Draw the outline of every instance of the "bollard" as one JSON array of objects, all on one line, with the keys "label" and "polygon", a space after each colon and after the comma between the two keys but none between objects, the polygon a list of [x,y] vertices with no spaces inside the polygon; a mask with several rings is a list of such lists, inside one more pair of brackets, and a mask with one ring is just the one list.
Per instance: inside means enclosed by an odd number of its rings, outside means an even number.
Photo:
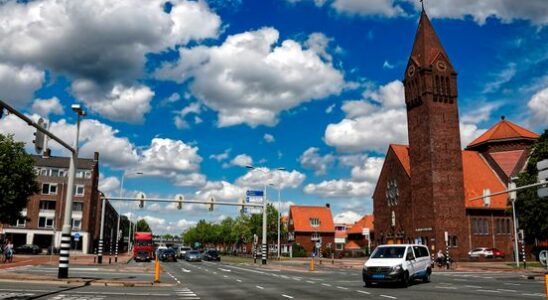
[{"label": "bollard", "polygon": [[314,271],[314,257],[312,257],[310,261],[309,270],[310,271]]},{"label": "bollard", "polygon": [[548,272],[544,275],[545,282],[546,296],[548,300]]},{"label": "bollard", "polygon": [[333,266],[334,264],[334,253],[331,254],[331,260]]},{"label": "bollard", "polygon": [[159,263],[158,257],[156,257],[155,262],[155,267],[154,282],[156,283],[160,283],[160,261]]}]

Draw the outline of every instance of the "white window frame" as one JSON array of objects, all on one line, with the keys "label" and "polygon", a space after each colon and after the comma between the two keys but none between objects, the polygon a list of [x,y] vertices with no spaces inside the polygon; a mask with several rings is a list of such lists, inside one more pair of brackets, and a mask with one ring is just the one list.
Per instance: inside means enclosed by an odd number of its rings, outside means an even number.
[{"label": "white window frame", "polygon": [[[75,201],[74,203],[73,201],[73,211],[76,212],[82,212],[84,207],[84,203],[82,202]],[[75,210],[75,209],[74,205],[77,203],[81,204],[81,210]]]},{"label": "white window frame", "polygon": [[[77,229],[80,230],[82,225],[82,220],[80,219],[73,219],[72,223],[72,227],[73,229]],[[76,222],[80,223],[78,224],[80,225],[76,226]]]},{"label": "white window frame", "polygon": [[344,244],[340,243],[337,243],[336,246],[336,250],[344,250]]},{"label": "white window frame", "polygon": [[[57,195],[57,190],[58,192],[57,185],[58,187],[57,183],[42,183],[42,189],[41,191],[42,195]],[[44,185],[48,185],[48,192],[46,193],[44,193]],[[52,187],[55,186],[55,192],[52,192]]]},{"label": "white window frame", "polygon": [[314,227],[319,227],[321,223],[320,219],[315,217],[314,218],[310,218],[309,221],[311,226]]},{"label": "white window frame", "polygon": [[313,232],[311,235],[311,240],[314,241],[319,241],[321,237],[319,233],[317,232]]},{"label": "white window frame", "polygon": [[[79,196],[81,197],[85,195],[85,186],[83,185],[75,185],[74,192],[75,190],[75,196]],[[78,188],[82,188],[82,193],[80,193],[78,192]]]},{"label": "white window frame", "polygon": [[[54,228],[55,224],[55,222],[54,218],[50,217],[39,216],[38,228]],[[45,219],[44,226],[40,226],[40,219],[43,219],[41,218]],[[49,222],[47,221],[51,221],[51,225],[48,225]]]}]

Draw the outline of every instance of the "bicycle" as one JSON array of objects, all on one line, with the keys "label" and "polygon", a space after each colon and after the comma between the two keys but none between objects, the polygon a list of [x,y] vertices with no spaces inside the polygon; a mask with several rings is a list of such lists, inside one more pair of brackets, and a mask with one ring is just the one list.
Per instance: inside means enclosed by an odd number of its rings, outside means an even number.
[{"label": "bicycle", "polygon": [[4,251],[4,253],[2,255],[2,263],[9,263],[13,262],[13,252],[9,250],[8,251]]}]

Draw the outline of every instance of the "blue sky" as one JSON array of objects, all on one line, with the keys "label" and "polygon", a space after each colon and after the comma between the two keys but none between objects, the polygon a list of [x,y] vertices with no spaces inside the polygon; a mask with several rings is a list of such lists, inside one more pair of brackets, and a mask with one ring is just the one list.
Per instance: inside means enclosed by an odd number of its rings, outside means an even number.
[{"label": "blue sky", "polygon": [[[140,190],[150,196],[171,198],[181,193],[188,199],[206,199],[213,195],[217,200],[236,201],[248,189],[260,188],[267,182],[269,199],[277,200],[277,190],[280,186],[284,210],[291,204],[320,205],[330,203],[337,220],[349,222],[372,210],[371,196],[389,143],[407,143],[407,128],[401,81],[413,41],[421,4],[411,0],[295,0],[170,1],[65,1],[42,0],[38,1],[1,1],[0,14],[6,25],[0,28],[0,97],[35,119],[41,116],[51,121],[51,130],[66,140],[73,141],[75,117],[69,106],[73,103],[81,103],[89,114],[82,123],[81,156],[90,157],[95,150],[101,153],[101,189],[107,194],[118,195],[123,171],[125,195],[131,196]],[[459,104],[463,146],[498,121],[501,115],[539,133],[548,125],[548,6],[544,0],[514,1],[444,1],[425,1],[426,10],[458,74]],[[209,213],[205,206],[187,205],[180,212],[173,207],[149,204],[141,210],[122,205],[121,210],[148,220],[156,231],[178,233],[202,218],[214,221],[238,214],[235,208],[221,208]],[[27,143],[31,152],[32,131],[11,115],[0,120],[0,129]],[[67,155],[58,145],[51,144],[54,154]],[[260,168],[254,172],[244,168],[250,164]]]}]

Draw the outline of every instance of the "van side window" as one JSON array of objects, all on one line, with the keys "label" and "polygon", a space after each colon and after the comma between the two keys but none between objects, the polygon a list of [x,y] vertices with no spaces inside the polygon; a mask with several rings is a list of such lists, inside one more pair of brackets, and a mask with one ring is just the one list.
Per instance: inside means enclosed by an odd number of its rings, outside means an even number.
[{"label": "van side window", "polygon": [[428,251],[425,246],[413,246],[413,249],[417,258],[420,257],[427,257],[429,256]]},{"label": "van side window", "polygon": [[420,247],[421,252],[421,256],[428,257],[430,256],[427,248],[423,246],[424,247]]}]

